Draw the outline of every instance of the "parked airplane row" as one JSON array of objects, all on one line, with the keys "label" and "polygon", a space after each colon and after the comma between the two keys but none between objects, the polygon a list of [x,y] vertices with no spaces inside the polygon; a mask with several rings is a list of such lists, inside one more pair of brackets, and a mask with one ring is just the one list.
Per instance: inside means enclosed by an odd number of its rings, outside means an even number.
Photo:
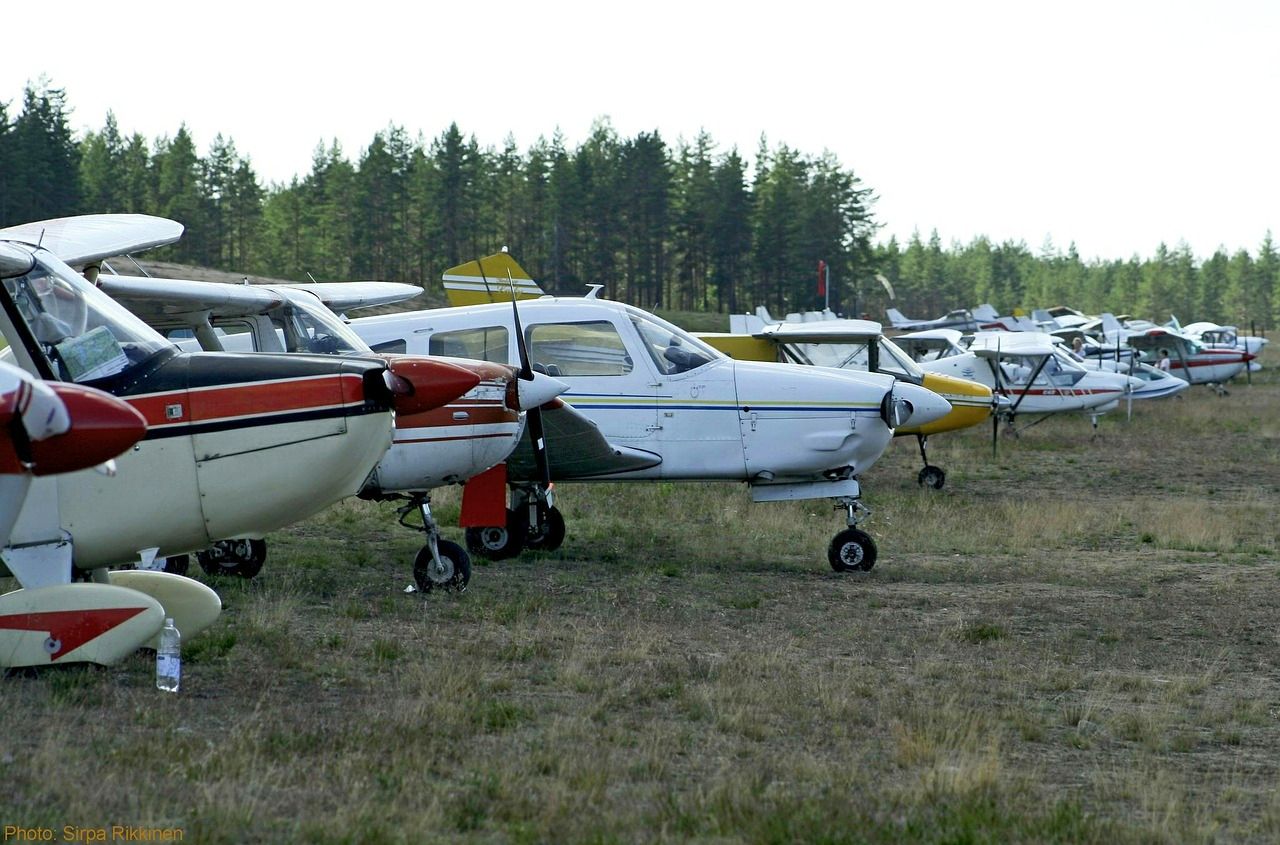
[{"label": "parked airplane row", "polygon": [[[253,542],[348,495],[402,499],[423,517],[429,539],[414,564],[418,588],[464,587],[470,572],[465,550],[441,541],[428,508],[431,488],[468,479],[463,509],[472,548],[497,557],[528,545],[552,548],[563,539],[564,521],[555,506],[552,481],[688,479],[745,481],[758,501],[830,497],[845,512],[846,526],[829,544],[828,561],[839,571],[870,569],[876,544],[856,525],[862,513],[860,476],[875,463],[897,428],[928,425],[952,411],[949,402],[917,383],[888,374],[736,361],[652,314],[590,296],[414,312],[352,321],[350,330],[320,306],[351,308],[388,292],[329,285],[260,288],[123,277],[101,272],[106,258],[176,241],[182,225],[142,215],[90,215],[0,230],[0,326],[8,362],[21,370],[13,388],[21,413],[63,399],[49,429],[9,426],[15,459],[5,476],[3,512],[12,513],[0,559],[22,587],[0,598],[0,666],[111,661],[153,640],[166,614],[190,637],[215,621],[221,607],[216,594],[200,583],[155,568],[166,560],[232,540],[249,546],[249,566],[262,560]],[[506,296],[527,277],[509,256],[499,255],[450,271]],[[77,432],[73,460],[42,464],[36,443]],[[84,395],[115,411],[113,437],[95,437]],[[119,451],[114,475],[84,469]]]}]

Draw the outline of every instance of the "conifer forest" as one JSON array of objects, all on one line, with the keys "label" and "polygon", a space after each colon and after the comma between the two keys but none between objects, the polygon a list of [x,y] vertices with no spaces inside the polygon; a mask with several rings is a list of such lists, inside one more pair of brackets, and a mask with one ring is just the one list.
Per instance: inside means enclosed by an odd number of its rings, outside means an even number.
[{"label": "conifer forest", "polygon": [[[309,172],[281,184],[264,184],[252,166],[252,150],[238,150],[232,138],[195,139],[183,123],[169,136],[150,139],[126,131],[110,113],[101,129],[77,134],[70,126],[71,94],[46,82],[27,86],[18,101],[0,102],[0,227],[80,213],[135,212],[172,217],[187,226],[184,238],[155,257],[252,275],[325,281],[370,279],[437,285],[443,269],[506,246],[548,291],[573,294],[599,283],[610,298],[652,308],[736,312],[766,304],[774,313],[815,307],[817,262],[829,264],[833,310],[883,319],[886,304],[921,318],[989,301],[1001,312],[1065,304],[1090,312],[1111,311],[1156,319],[1208,320],[1263,329],[1280,321],[1280,255],[1269,231],[1258,233],[1257,248],[1197,257],[1185,243],[1155,245],[1151,255],[1084,260],[1071,244],[973,241],[944,243],[938,232],[914,235],[907,243],[877,237],[876,190],[830,153],[815,154],[763,139],[753,152],[721,148],[708,133],[673,143],[655,131],[621,138],[606,119],[597,119],[585,141],[571,150],[558,133],[519,150],[511,136],[500,146],[486,146],[455,123],[429,139],[393,125],[377,133],[354,155],[335,142],[317,144]],[[893,303],[878,275],[893,285]]]}]

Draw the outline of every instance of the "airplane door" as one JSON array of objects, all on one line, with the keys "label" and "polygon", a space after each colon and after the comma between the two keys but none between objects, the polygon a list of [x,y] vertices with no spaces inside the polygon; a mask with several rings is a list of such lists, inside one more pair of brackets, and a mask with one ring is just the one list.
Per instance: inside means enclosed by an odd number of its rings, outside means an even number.
[{"label": "airplane door", "polygon": [[570,384],[570,390],[561,397],[596,422],[605,437],[618,440],[621,444],[644,448],[656,441],[662,428],[657,403],[659,383],[644,361],[638,361],[617,323],[603,317],[573,321],[529,323],[525,329],[531,362],[534,368]]}]

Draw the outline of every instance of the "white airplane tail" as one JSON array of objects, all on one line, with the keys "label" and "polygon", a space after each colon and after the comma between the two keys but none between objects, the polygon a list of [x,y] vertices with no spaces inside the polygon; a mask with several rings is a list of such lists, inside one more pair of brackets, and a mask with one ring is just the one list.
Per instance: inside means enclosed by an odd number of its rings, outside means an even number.
[{"label": "white airplane tail", "polygon": [[897,328],[905,328],[912,322],[907,318],[898,310],[894,308],[886,308],[886,314],[890,321],[892,327]]},{"label": "white airplane tail", "polygon": [[983,321],[994,321],[1000,319],[1000,316],[994,307],[989,303],[985,303],[972,310],[972,315],[976,320]]}]

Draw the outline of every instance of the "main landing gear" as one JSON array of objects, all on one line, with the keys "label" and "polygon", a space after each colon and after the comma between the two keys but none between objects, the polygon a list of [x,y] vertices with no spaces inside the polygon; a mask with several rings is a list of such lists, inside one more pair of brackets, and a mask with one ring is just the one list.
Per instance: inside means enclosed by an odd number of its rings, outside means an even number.
[{"label": "main landing gear", "polygon": [[421,530],[425,532],[427,541],[415,557],[413,571],[418,590],[425,593],[438,589],[461,592],[466,590],[471,574],[471,561],[467,551],[459,545],[441,537],[438,524],[430,512],[430,494],[424,492],[411,494],[408,502],[397,510],[400,524],[412,529],[419,528],[406,521],[409,514],[418,510],[422,520]]},{"label": "main landing gear", "polygon": [[238,538],[215,542],[209,549],[196,553],[196,559],[205,573],[211,576],[233,576],[249,579],[254,577],[260,572],[267,555],[267,543],[261,539]]},{"label": "main landing gear", "polygon": [[940,467],[929,464],[927,453],[927,435],[917,435],[921,455],[924,465],[923,469],[919,473],[917,479],[920,485],[927,488],[937,490],[942,488],[945,482],[945,471]]},{"label": "main landing gear", "polygon": [[554,492],[535,484],[513,488],[511,506],[507,511],[506,525],[500,526],[473,527],[466,529],[467,548],[473,553],[491,560],[499,560],[518,556],[525,548],[540,551],[552,551],[559,548],[565,537],[566,527],[562,513],[554,506]]},{"label": "main landing gear", "polygon": [[840,572],[870,571],[874,566],[877,558],[877,547],[870,535],[856,527],[857,522],[861,515],[870,516],[870,510],[856,497],[841,497],[836,500],[836,509],[846,509],[846,520],[848,527],[835,535],[828,548],[828,559],[833,571]]}]

